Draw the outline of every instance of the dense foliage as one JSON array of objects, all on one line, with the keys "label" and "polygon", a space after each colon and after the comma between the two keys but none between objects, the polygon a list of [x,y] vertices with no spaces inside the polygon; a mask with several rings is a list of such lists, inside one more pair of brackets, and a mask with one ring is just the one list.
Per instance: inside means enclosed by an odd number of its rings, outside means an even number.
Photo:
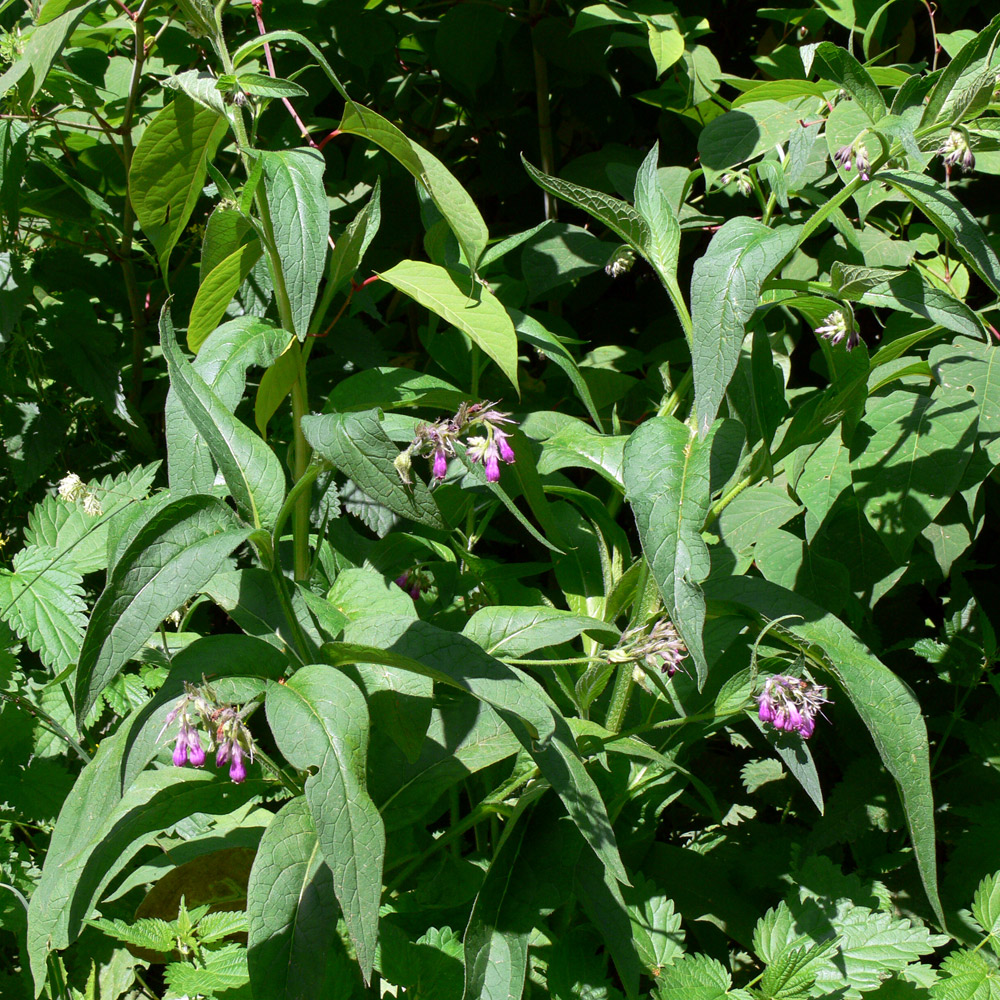
[{"label": "dense foliage", "polygon": [[994,998],[1000,987],[1000,691],[994,671],[1000,396],[994,365],[1000,270],[994,197],[1000,166],[1000,21],[990,3],[844,0],[765,8],[742,0],[471,0],[406,4],[367,0],[3,0],[0,4],[0,430],[4,443],[0,603],[0,996],[57,1000],[203,996],[223,1000],[404,996],[429,1000]]}]

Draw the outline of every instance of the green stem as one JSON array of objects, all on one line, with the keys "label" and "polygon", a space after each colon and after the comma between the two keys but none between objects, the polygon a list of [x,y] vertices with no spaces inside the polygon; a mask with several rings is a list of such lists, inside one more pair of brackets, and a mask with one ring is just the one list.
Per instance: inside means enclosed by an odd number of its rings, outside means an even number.
[{"label": "green stem", "polygon": [[690,390],[693,380],[693,370],[688,368],[669,396],[657,411],[657,416],[672,416],[680,406]]},{"label": "green stem", "polygon": [[595,656],[585,656],[565,659],[504,659],[505,664],[517,666],[545,666],[574,665],[594,663],[606,663],[605,657]]},{"label": "green stem", "polygon": [[90,754],[54,719],[43,710],[22,696],[10,693],[0,692],[0,699],[9,702],[29,715],[38,719],[41,724],[71,747],[84,762],[88,763],[91,759]]},{"label": "green stem", "polygon": [[318,463],[312,465],[298,478],[286,497],[276,519],[272,535],[273,549],[277,552],[285,522],[293,511],[297,509],[297,502],[302,492],[310,488],[312,484],[322,471],[328,467],[324,464]]},{"label": "green stem", "polygon": [[617,734],[621,731],[631,698],[632,691],[634,687],[633,666],[630,661],[619,665],[614,688],[612,694],[606,720],[606,727],[609,731]]}]

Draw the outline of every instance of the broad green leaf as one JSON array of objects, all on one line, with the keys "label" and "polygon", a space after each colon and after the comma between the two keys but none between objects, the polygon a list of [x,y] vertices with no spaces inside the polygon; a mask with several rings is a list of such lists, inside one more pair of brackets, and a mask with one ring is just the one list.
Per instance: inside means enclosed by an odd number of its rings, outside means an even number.
[{"label": "broad green leaf", "polygon": [[673,901],[663,894],[654,883],[640,878],[635,883],[635,887],[626,891],[625,899],[629,909],[636,949],[647,974],[657,976],[664,967],[673,963],[683,954],[685,933],[681,927],[682,915],[675,912]]},{"label": "broad green leaf", "polygon": [[868,72],[848,51],[830,42],[819,42],[815,54],[827,68],[828,76],[846,90],[865,113],[873,125],[886,115],[886,105],[878,88]]},{"label": "broad green leaf", "polygon": [[107,583],[95,605],[81,651],[76,675],[75,702],[78,724],[82,724],[100,693],[142,647],[159,624],[210,580],[233,550],[245,540],[248,534],[224,502],[211,496],[180,497],[165,504],[139,529],[110,570]]},{"label": "broad green leaf", "polygon": [[998,15],[959,51],[940,75],[924,108],[920,123],[921,128],[934,125],[948,126],[963,119],[967,115],[981,111],[992,95],[995,80],[990,57],[994,51],[1000,32],[1000,15]]},{"label": "broad green leaf", "polygon": [[455,234],[471,271],[475,274],[481,257],[489,238],[488,228],[473,200],[454,176],[440,160],[404,134],[387,120],[372,110],[348,103],[339,127],[341,131],[365,137],[379,146],[400,162],[424,188]]},{"label": "broad green leaf", "polygon": [[172,250],[186,226],[204,185],[207,168],[228,128],[227,120],[181,93],[156,114],[143,132],[134,154],[129,173],[129,193],[138,222],[156,250],[162,271],[167,274]]},{"label": "broad green leaf", "polygon": [[781,143],[787,143],[791,135],[800,129],[799,121],[803,118],[803,110],[775,100],[761,100],[725,113],[709,122],[697,139],[701,163],[713,170],[725,170],[751,159]]},{"label": "broad green leaf", "polygon": [[265,704],[267,718],[279,748],[292,765],[300,769],[317,768],[305,781],[305,797],[324,859],[332,873],[333,883],[366,983],[370,978],[375,955],[386,834],[379,814],[367,791],[364,780],[369,730],[368,709],[360,689],[333,666],[313,665],[301,668],[285,684],[271,686]]},{"label": "broad green leaf", "polygon": [[701,584],[710,572],[710,555],[700,533],[710,504],[710,467],[712,443],[718,423],[702,438],[673,417],[656,417],[645,422],[631,435],[626,445],[624,472],[626,495],[633,509],[643,550],[664,601],[668,614],[684,641],[697,669],[699,687],[705,683],[709,665],[704,651],[702,635],[705,621],[705,605]]},{"label": "broad green leaf", "polygon": [[673,1000],[680,997],[686,1000],[721,1000],[728,995],[732,980],[730,974],[721,963],[705,954],[685,955],[663,970],[656,982],[659,1000]]},{"label": "broad green leaf", "polygon": [[275,242],[280,259],[294,327],[292,332],[304,341],[323,276],[329,235],[329,207],[323,181],[325,161],[321,153],[310,148],[261,153],[263,160],[263,181],[268,200]]},{"label": "broad green leaf", "polygon": [[[243,395],[249,366],[269,367],[288,343],[289,335],[269,322],[245,315],[216,328],[205,341],[192,363],[193,370],[199,374],[229,412],[234,411]],[[216,476],[210,450],[186,412],[175,391],[172,387],[168,392],[164,411],[166,432],[168,471],[171,490],[177,494],[211,492]]]},{"label": "broad green leaf", "polygon": [[977,888],[973,901],[972,910],[974,916],[985,934],[989,935],[991,939],[991,946],[995,953],[1000,942],[1000,873],[995,873],[983,879]]},{"label": "broad green leaf", "polygon": [[779,102],[807,96],[824,99],[834,88],[831,84],[798,79],[788,79],[786,80],[769,80],[758,83],[749,90],[742,93],[733,100],[731,107],[735,109],[744,105],[766,100],[773,100]]},{"label": "broad green leaf", "polygon": [[347,475],[368,496],[398,515],[432,527],[442,527],[443,523],[434,498],[427,486],[417,477],[409,486],[403,483],[394,464],[399,451],[383,430],[378,412],[370,410],[358,413],[317,415],[303,418],[302,428],[307,440],[317,453]]},{"label": "broad green leaf", "polygon": [[628,881],[600,793],[579,757],[571,731],[539,683],[526,674],[489,656],[469,639],[419,621],[375,615],[349,624],[345,630],[345,642],[328,644],[323,649],[336,662],[384,663],[425,674],[433,679],[460,688],[491,705],[505,721],[559,795],[587,842],[619,881]]},{"label": "broad green leaf", "polygon": [[996,294],[1000,295],[1000,261],[977,221],[954,195],[938,182],[928,176],[904,171],[879,171],[879,180],[890,185],[903,193],[955,247],[965,261],[992,289]]},{"label": "broad green leaf", "polygon": [[710,599],[744,605],[770,622],[787,615],[798,615],[802,620],[787,619],[781,630],[801,639],[803,650],[817,651],[826,670],[833,676],[868,729],[884,765],[896,781],[900,793],[923,885],[936,916],[944,923],[937,885],[933,800],[930,777],[927,733],[920,706],[909,687],[885,667],[846,625],[811,602],[764,580],[744,576],[710,581],[705,587]]},{"label": "broad green leaf", "polygon": [[679,30],[663,27],[650,21],[647,24],[649,49],[655,63],[658,78],[679,60],[685,51],[685,39]]},{"label": "broad green leaf", "polygon": [[192,306],[187,329],[187,343],[190,350],[196,354],[211,332],[217,328],[233,298],[261,256],[262,250],[259,240],[255,240],[241,246],[217,265],[213,270],[203,277]]},{"label": "broad green leaf", "polygon": [[50,951],[66,948],[79,934],[108,885],[124,869],[144,846],[155,841],[160,833],[196,813],[227,814],[266,792],[266,783],[251,778],[238,786],[210,771],[163,769],[143,772],[126,794],[107,809],[102,809],[100,802],[74,795],[66,800],[56,828],[76,828],[76,838],[53,839],[40,882],[32,898],[29,910],[28,948],[32,971],[39,991],[45,976],[45,959]]},{"label": "broad green leaf", "polygon": [[513,323],[501,304],[485,286],[466,275],[428,263],[405,259],[378,276],[468,335],[500,368],[518,392],[517,357],[517,339]]},{"label": "broad green leaf", "polygon": [[325,409],[329,412],[344,412],[370,409],[375,406],[387,410],[421,406],[432,407],[454,412],[468,396],[447,382],[435,376],[397,367],[378,367],[359,372],[336,384],[329,397]]},{"label": "broad green leaf", "polygon": [[255,527],[269,527],[273,525],[285,496],[285,476],[278,459],[264,441],[230,412],[182,354],[170,319],[168,302],[163,309],[160,323],[162,351],[167,362],[171,386],[192,423],[206,443],[224,478],[242,515]]},{"label": "broad green leaf", "polygon": [[277,78],[254,72],[245,71],[237,74],[237,81],[242,90],[250,94],[267,98],[287,98],[303,96],[308,96],[308,90],[296,82],[287,79]]},{"label": "broad green leaf", "polygon": [[978,413],[976,403],[967,393],[940,389],[931,395],[902,388],[883,397],[872,397],[852,441],[852,478],[855,492],[867,519],[897,560],[904,561],[917,534],[935,519],[958,486],[971,455]]},{"label": "broad green leaf", "polygon": [[221,262],[237,251],[254,237],[254,231],[249,219],[238,209],[230,207],[224,202],[216,206],[206,223],[202,246],[199,274],[199,284],[203,282]]},{"label": "broad green leaf", "polygon": [[772,229],[747,217],[738,217],[725,223],[714,236],[704,256],[695,262],[691,286],[691,304],[693,327],[692,361],[699,432],[704,436],[714,420],[728,384],[736,368],[747,322],[757,307],[763,283],[795,245],[798,230],[795,226]]},{"label": "broad green leaf", "polygon": [[982,323],[971,308],[959,299],[945,291],[932,285],[920,273],[909,271],[891,279],[887,283],[877,285],[865,291],[860,300],[862,304],[893,309],[904,309],[963,336],[983,339]]},{"label": "broad green leaf", "polygon": [[675,281],[680,243],[680,226],[673,207],[658,179],[659,144],[657,141],[644,160],[636,176],[634,191],[635,208],[640,214],[648,227],[649,237],[647,246],[651,261],[664,280]]},{"label": "broad green leaf", "polygon": [[[223,117],[228,117],[228,110],[221,93],[217,88],[217,77],[212,73],[205,70],[190,69],[162,79],[161,86],[181,92],[197,103]],[[209,171],[213,169],[210,164]]]},{"label": "broad green leaf", "polygon": [[555,646],[570,641],[585,632],[609,645],[615,644],[619,636],[617,629],[600,620],[574,614],[570,612],[544,607],[490,607],[479,609],[466,624],[463,634],[477,643],[490,655],[502,658],[516,658],[548,646]]},{"label": "broad green leaf", "polygon": [[849,449],[843,442],[841,434],[835,432],[810,451],[804,462],[802,474],[795,483],[795,491],[806,507],[806,534],[811,538],[822,524],[838,498],[851,484]]},{"label": "broad green leaf", "polygon": [[978,410],[977,442],[989,457],[991,465],[1000,464],[1000,369],[994,347],[981,341],[960,337],[949,344],[937,345],[930,350],[929,362],[937,380],[946,388],[968,392]]},{"label": "broad green leaf", "polygon": [[40,657],[44,664],[57,674],[77,660],[87,621],[82,578],[73,563],[59,560],[60,550],[32,546],[20,550],[13,558],[12,571],[0,567],[0,616]]},{"label": "broad green leaf", "polygon": [[1000,976],[997,971],[996,965],[980,952],[967,949],[960,949],[949,954],[941,964],[940,977],[930,988],[931,1000],[998,1000],[1000,996]]},{"label": "broad green leaf", "polygon": [[255,397],[254,410],[255,423],[262,438],[266,439],[268,425],[271,418],[291,391],[297,380],[304,377],[302,355],[293,339],[263,374]]},{"label": "broad green leaf", "polygon": [[286,803],[273,818],[260,842],[247,887],[247,915],[248,923],[247,960],[253,996],[262,1000],[307,1000],[322,997],[332,1000],[350,1000],[351,965],[335,928],[340,912],[336,900],[331,869],[324,860],[314,822],[303,795]]}]

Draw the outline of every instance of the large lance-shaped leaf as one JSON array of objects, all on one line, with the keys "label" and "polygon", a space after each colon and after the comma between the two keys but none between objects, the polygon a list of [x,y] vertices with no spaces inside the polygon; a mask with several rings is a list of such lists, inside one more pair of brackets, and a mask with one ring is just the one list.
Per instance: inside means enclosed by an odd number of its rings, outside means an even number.
[{"label": "large lance-shaped leaf", "polygon": [[931,349],[929,359],[932,370],[942,386],[970,393],[978,409],[978,442],[989,457],[991,465],[1000,465],[1000,356],[992,345],[978,340],[959,337],[950,344],[940,344]]},{"label": "large lance-shaped leaf", "polygon": [[883,397],[872,397],[853,439],[851,468],[854,491],[865,515],[891,553],[901,562],[905,560],[916,536],[936,518],[958,486],[972,453],[978,414],[976,403],[968,392],[939,389],[932,395],[903,388]]},{"label": "large lance-shaped leaf", "polygon": [[179,92],[172,102],[157,113],[143,133],[132,160],[129,175],[129,195],[139,223],[158,254],[162,271],[167,272],[171,252],[188,222],[205,182],[207,168],[228,128],[226,119]]},{"label": "large lance-shaped leaf", "polygon": [[683,639],[696,666],[700,686],[704,684],[708,669],[702,638],[705,616],[705,600],[700,585],[710,572],[710,555],[701,533],[710,502],[710,472],[712,444],[719,421],[703,439],[673,417],[656,417],[645,422],[630,436],[625,448],[624,478],[627,498],[632,505],[643,550],[664,600],[669,616]]},{"label": "large lance-shaped leaf", "polygon": [[488,228],[473,200],[454,176],[435,156],[413,141],[383,117],[369,109],[349,102],[339,127],[341,131],[365,137],[379,146],[399,161],[424,188],[453,231],[471,269],[474,274],[489,238]]},{"label": "large lance-shaped leaf", "polygon": [[324,651],[335,662],[382,663],[411,670],[464,690],[493,707],[510,728],[558,794],[581,833],[612,874],[626,885],[628,880],[599,790],[580,759],[570,727],[537,681],[526,674],[489,656],[471,640],[421,621],[380,615],[352,622],[345,629],[345,641],[324,645]]},{"label": "large lance-shaped leaf", "polygon": [[811,601],[760,578],[743,576],[709,581],[705,588],[710,599],[743,605],[769,620],[784,619],[782,631],[801,638],[803,650],[819,651],[826,670],[836,679],[869,731],[885,767],[895,779],[900,792],[923,885],[936,915],[944,923],[937,885],[933,801],[930,774],[927,732],[918,701],[909,687],[879,661],[848,627]]},{"label": "large lance-shaped leaf", "polygon": [[947,126],[984,107],[989,103],[995,84],[995,77],[991,69],[992,57],[1000,32],[1000,15],[998,15],[977,35],[968,41],[949,63],[938,78],[925,107],[920,122],[921,128],[937,124]]},{"label": "large lance-shaped leaf", "polygon": [[86,832],[77,840],[78,850],[70,856],[60,849],[61,864],[47,858],[43,874],[29,906],[28,952],[38,993],[44,981],[46,954],[67,947],[79,934],[106,888],[144,846],[154,841],[161,832],[196,813],[227,814],[266,792],[264,781],[251,779],[240,785],[221,779],[212,771],[164,769],[142,772],[133,787],[110,810],[102,811],[94,804],[76,795],[63,806],[57,825],[65,829],[75,827]]},{"label": "large lance-shaped leaf", "polygon": [[208,273],[203,275],[190,314],[187,335],[188,347],[196,354],[211,332],[217,328],[234,296],[261,256],[262,250],[259,240],[255,240],[241,246],[226,257]]},{"label": "large lance-shaped leaf", "polygon": [[274,817],[261,840],[250,875],[247,891],[248,940],[247,955],[251,987],[256,1000],[315,1000],[320,997],[336,998],[350,994],[351,967],[335,927],[340,913],[335,897],[332,875],[320,848],[316,828],[304,797],[300,796],[285,804]]},{"label": "large lance-shaped leaf", "polygon": [[283,685],[272,685],[265,703],[267,717],[278,746],[292,765],[301,769],[318,768],[305,782],[305,795],[323,856],[332,873],[334,886],[366,983],[370,978],[375,955],[386,835],[379,812],[368,794],[365,783],[369,722],[367,704],[359,688],[344,674],[330,666],[312,665],[300,669]]},{"label": "large lance-shaped leaf", "polygon": [[636,211],[640,213],[648,228],[646,254],[664,282],[671,285],[675,283],[681,231],[675,211],[658,179],[659,146],[658,141],[644,160],[636,176],[634,191]]},{"label": "large lance-shaped leaf", "polygon": [[280,259],[291,310],[294,331],[301,341],[305,338],[324,272],[329,232],[329,207],[323,183],[325,161],[321,153],[310,148],[263,153],[263,179],[268,201],[275,242]]},{"label": "large lance-shaped leaf", "polygon": [[417,477],[409,486],[403,483],[393,461],[400,453],[382,428],[377,410],[357,413],[316,415],[303,418],[301,423],[303,432],[309,444],[316,452],[343,472],[369,497],[400,516],[434,527],[443,527],[443,522],[435,501],[428,487]]},{"label": "large lance-shaped leaf", "polygon": [[746,324],[757,307],[763,283],[795,245],[798,229],[794,227],[771,228],[744,216],[727,221],[714,236],[705,255],[695,263],[691,283],[691,304],[693,328],[692,359],[696,407],[699,431],[704,435],[714,420],[730,380],[737,367]]},{"label": "large lance-shaped leaf", "polygon": [[977,221],[953,193],[929,176],[907,171],[881,171],[878,175],[880,181],[890,184],[913,202],[949,242],[953,244],[967,264],[989,285],[996,294],[1000,296],[1000,260]]},{"label": "large lance-shaped leaf", "polygon": [[165,504],[138,530],[112,566],[105,589],[96,602],[80,654],[76,677],[75,698],[77,721],[80,727],[101,692],[146,642],[158,625],[209,581],[232,552],[249,534],[222,500],[211,496],[196,495],[178,498]]},{"label": "large lance-shaped leaf", "polygon": [[160,323],[161,345],[167,364],[172,388],[192,423],[206,443],[226,482],[242,515],[256,527],[273,526],[284,498],[285,476],[277,457],[262,439],[234,416],[184,357],[178,344],[170,317],[168,302],[162,310]]},{"label": "large lance-shaped leaf", "polygon": [[886,115],[885,101],[868,71],[846,50],[829,42],[820,42],[816,48],[816,56],[826,65],[828,77],[837,83],[852,96],[857,106],[861,108],[871,123],[876,123]]},{"label": "large lance-shaped leaf", "polygon": [[380,273],[380,277],[468,335],[499,366],[518,392],[517,361],[517,337],[512,321],[498,299],[481,284],[467,275],[429,263],[405,259],[389,270]]},{"label": "large lance-shaped leaf", "polygon": [[511,607],[488,607],[478,610],[466,624],[463,634],[472,639],[492,656],[514,658],[545,647],[558,645],[570,641],[585,632],[607,644],[615,644],[619,636],[617,629],[601,620],[554,608],[509,606]]}]

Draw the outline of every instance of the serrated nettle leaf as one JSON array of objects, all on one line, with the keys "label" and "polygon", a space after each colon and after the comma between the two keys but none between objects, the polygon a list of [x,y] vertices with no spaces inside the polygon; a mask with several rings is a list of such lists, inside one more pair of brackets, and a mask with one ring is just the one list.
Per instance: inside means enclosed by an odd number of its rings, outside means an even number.
[{"label": "serrated nettle leaf", "polygon": [[172,102],[158,112],[143,133],[132,160],[129,175],[129,191],[136,218],[157,252],[162,270],[167,271],[171,253],[188,222],[205,182],[207,167],[228,129],[228,122],[216,112],[198,104],[180,92]]},{"label": "serrated nettle leaf", "polygon": [[165,503],[138,531],[112,567],[104,590],[95,605],[80,653],[75,684],[75,708],[80,726],[104,688],[142,647],[159,624],[210,580],[234,549],[246,540],[248,533],[224,502],[211,496],[189,496]]},{"label": "serrated nettle leaf", "polygon": [[642,424],[630,437],[625,449],[624,476],[626,495],[634,511],[642,547],[661,593],[669,616],[683,639],[696,666],[700,686],[704,684],[709,667],[704,650],[702,636],[705,620],[705,604],[701,586],[711,568],[709,552],[701,533],[710,502],[710,467],[712,443],[717,424],[701,437],[673,417],[657,417]]},{"label": "serrated nettle leaf", "polygon": [[301,668],[285,684],[271,686],[265,704],[268,721],[277,744],[294,767],[319,769],[305,781],[305,797],[324,859],[332,874],[334,887],[366,982],[370,979],[375,954],[386,834],[379,814],[367,791],[363,777],[366,765],[369,726],[368,709],[360,689],[340,671],[330,666],[314,665]]},{"label": "serrated nettle leaf", "polygon": [[404,484],[394,464],[400,450],[389,438],[383,429],[378,411],[369,410],[358,413],[317,415],[303,418],[302,428],[307,440],[317,453],[346,475],[370,497],[398,515],[431,527],[443,527],[443,521],[431,491],[418,477],[409,485]]},{"label": "serrated nettle leaf", "polygon": [[699,432],[704,436],[714,420],[728,384],[736,368],[747,323],[757,306],[763,283],[795,245],[798,231],[796,227],[769,228],[744,216],[726,222],[714,236],[705,255],[695,263],[691,287],[691,303],[693,328],[692,361]]},{"label": "serrated nettle leaf", "polygon": [[937,885],[933,798],[931,789],[927,732],[919,705],[912,691],[870,652],[847,626],[811,602],[769,582],[747,576],[707,582],[706,591],[711,599],[744,605],[771,622],[785,615],[799,616],[802,621],[786,620],[781,627],[803,640],[802,650],[817,650],[825,669],[836,679],[870,733],[884,765],[896,781],[903,804],[921,879],[935,915],[944,923]]},{"label": "serrated nettle leaf", "polygon": [[372,110],[353,104],[348,104],[339,127],[340,131],[362,136],[377,144],[401,163],[424,188],[455,234],[471,270],[475,273],[489,237],[488,229],[475,203],[451,172],[435,156],[407,137],[392,124]]},{"label": "serrated nettle leaf", "polygon": [[1000,937],[1000,873],[995,873],[984,878],[977,888],[973,902],[972,911],[984,933],[991,937],[991,944],[996,952],[997,942]]},{"label": "serrated nettle leaf", "polygon": [[467,275],[432,264],[405,259],[378,276],[462,331],[494,360],[519,394],[517,367],[517,339],[511,319],[499,301],[485,286]]},{"label": "serrated nettle leaf", "polygon": [[230,412],[184,356],[177,342],[170,315],[170,302],[163,307],[160,320],[161,345],[170,376],[171,386],[191,422],[205,441],[226,482],[242,515],[256,528],[273,526],[285,496],[285,474],[276,456],[264,441]]},{"label": "serrated nettle leaf", "polygon": [[290,305],[294,332],[302,341],[305,337],[324,273],[329,232],[329,207],[323,181],[325,162],[321,153],[311,148],[260,153],[263,164],[263,183],[267,195],[276,249],[280,259],[285,288]]},{"label": "serrated nettle leaf", "polygon": [[569,814],[593,850],[620,882],[629,883],[600,793],[580,759],[570,729],[541,686],[532,677],[489,656],[470,639],[415,620],[372,616],[350,623],[345,629],[345,642],[327,644],[323,650],[333,662],[382,663],[420,673],[463,690],[492,706],[508,725],[561,798]]}]

